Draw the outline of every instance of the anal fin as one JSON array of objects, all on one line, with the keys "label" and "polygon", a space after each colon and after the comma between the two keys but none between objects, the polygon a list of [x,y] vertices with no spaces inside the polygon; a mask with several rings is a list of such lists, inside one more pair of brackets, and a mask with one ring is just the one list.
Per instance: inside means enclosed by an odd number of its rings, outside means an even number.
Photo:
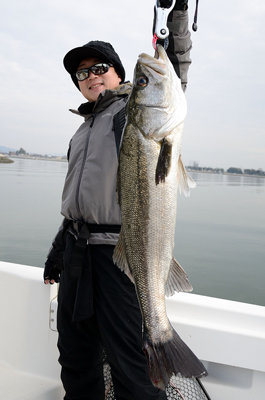
[{"label": "anal fin", "polygon": [[192,286],[189,281],[186,273],[184,270],[175,259],[176,258],[172,258],[169,271],[168,277],[165,286],[165,294],[167,297],[171,296],[176,292],[190,292],[193,290]]}]

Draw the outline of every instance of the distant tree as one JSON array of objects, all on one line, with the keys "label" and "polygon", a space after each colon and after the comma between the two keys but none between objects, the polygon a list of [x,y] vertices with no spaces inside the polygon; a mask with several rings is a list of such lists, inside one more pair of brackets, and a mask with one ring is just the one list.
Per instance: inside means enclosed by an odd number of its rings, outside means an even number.
[{"label": "distant tree", "polygon": [[16,150],[16,155],[25,155],[28,153],[22,148],[20,148],[17,152]]},{"label": "distant tree", "polygon": [[261,169],[256,170],[254,169],[244,169],[244,173],[250,175],[255,175],[264,176],[265,174],[265,172]]},{"label": "distant tree", "polygon": [[227,171],[228,173],[241,174],[243,173],[241,168],[233,167],[231,167],[227,169]]},{"label": "distant tree", "polygon": [[253,175],[256,174],[256,170],[252,169],[244,169],[244,173],[249,175]]}]

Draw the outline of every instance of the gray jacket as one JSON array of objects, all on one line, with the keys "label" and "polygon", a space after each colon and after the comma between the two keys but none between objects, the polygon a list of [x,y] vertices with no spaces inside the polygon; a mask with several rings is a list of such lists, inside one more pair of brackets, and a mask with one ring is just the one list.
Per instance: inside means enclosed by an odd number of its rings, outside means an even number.
[{"label": "gray jacket", "polygon": [[[72,111],[82,116],[85,120],[73,137],[70,144],[69,165],[62,196],[62,207],[61,212],[64,217],[76,221],[81,221],[92,224],[117,225],[121,223],[119,206],[117,201],[116,186],[116,179],[118,164],[118,158],[113,123],[113,118],[119,111],[125,107],[125,103],[131,90],[131,83],[126,83],[117,87],[117,90],[107,90],[101,93],[93,107],[89,110],[90,106],[82,108],[88,108],[86,112],[91,111],[87,114],[83,114],[78,111]],[[93,233],[90,238],[90,244],[115,244],[118,235],[113,233]]]},{"label": "gray jacket", "polygon": [[[105,224],[116,225],[121,223],[119,206],[117,202],[116,187],[116,179],[118,160],[113,125],[113,117],[124,107],[132,86],[126,82],[114,91],[107,90],[101,94],[94,105],[87,103],[78,108],[79,112],[71,110],[84,118],[84,122],[77,131],[71,140],[68,172],[66,178],[63,192],[61,213],[67,219],[95,224]],[[185,91],[187,80],[187,72],[191,62],[190,57],[191,44],[190,33],[188,29],[188,12],[174,11],[172,15],[172,19],[168,24],[170,32],[169,40],[168,55],[178,75],[181,79],[183,88]],[[117,244],[118,233],[92,233],[89,242],[91,244]]]}]

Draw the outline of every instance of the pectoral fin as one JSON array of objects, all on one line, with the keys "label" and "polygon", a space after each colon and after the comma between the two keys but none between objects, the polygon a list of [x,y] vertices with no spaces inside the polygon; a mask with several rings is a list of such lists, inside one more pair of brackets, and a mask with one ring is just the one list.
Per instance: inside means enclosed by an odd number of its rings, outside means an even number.
[{"label": "pectoral fin", "polygon": [[165,182],[165,179],[168,174],[170,168],[171,162],[172,149],[172,145],[164,138],[161,142],[160,154],[159,155],[156,169],[155,180],[156,184],[160,183]]},{"label": "pectoral fin", "polygon": [[172,258],[169,271],[168,278],[166,282],[165,289],[165,294],[167,297],[171,296],[176,292],[189,292],[193,290],[192,286],[189,281],[187,275],[183,269],[179,264],[174,258]]},{"label": "pectoral fin", "polygon": [[196,183],[188,174],[183,164],[182,159],[180,154],[178,161],[177,177],[179,185],[178,184],[179,190],[180,194],[181,193],[183,192],[185,196],[189,196],[190,194],[190,189],[196,187]]}]

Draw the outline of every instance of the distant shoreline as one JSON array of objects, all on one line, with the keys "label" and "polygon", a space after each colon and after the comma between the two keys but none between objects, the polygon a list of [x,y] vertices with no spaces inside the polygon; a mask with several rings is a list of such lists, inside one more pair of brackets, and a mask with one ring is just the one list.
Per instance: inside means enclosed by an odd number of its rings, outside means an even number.
[{"label": "distant shoreline", "polygon": [[4,164],[8,164],[13,163],[15,162],[6,155],[2,155],[1,153],[0,158],[0,163]]},{"label": "distant shoreline", "polygon": [[66,162],[68,161],[66,157],[54,156],[44,157],[46,156],[27,156],[29,155],[24,156],[20,155],[21,156],[13,155],[8,156],[12,159],[12,158],[17,159],[25,159],[36,160],[51,161]]},{"label": "distant shoreline", "polygon": [[239,173],[221,172],[209,171],[205,171],[201,170],[201,171],[191,169],[187,169],[187,172],[191,172],[198,173],[207,174],[224,175],[235,176],[239,176],[252,177],[265,178],[265,175],[253,174]]},{"label": "distant shoreline", "polygon": [[[207,174],[224,175],[235,176],[239,176],[265,178],[265,175],[254,174],[238,173],[234,173],[223,171],[225,172],[219,172],[208,170],[207,171],[203,170],[199,170],[193,169],[189,167],[186,167],[187,171],[190,172]],[[38,160],[49,161],[66,162],[68,161],[66,157],[67,156],[48,156],[48,157],[36,155],[37,156],[32,156],[28,155],[24,156],[20,155],[19,156],[15,155],[11,155],[9,156],[12,160],[12,158],[17,159],[23,159]]]}]

